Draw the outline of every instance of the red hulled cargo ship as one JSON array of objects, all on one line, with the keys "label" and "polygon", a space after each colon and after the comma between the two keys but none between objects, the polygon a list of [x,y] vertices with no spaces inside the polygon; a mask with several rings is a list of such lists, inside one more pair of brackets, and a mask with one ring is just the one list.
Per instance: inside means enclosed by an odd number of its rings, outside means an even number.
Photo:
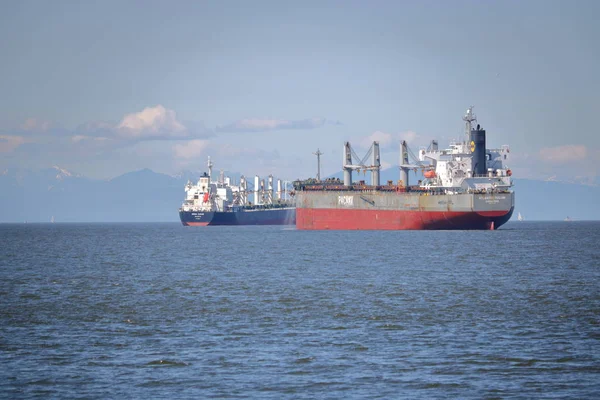
[{"label": "red hulled cargo ship", "polygon": [[[296,203],[296,228],[306,230],[413,230],[436,229],[497,229],[509,220],[514,208],[511,171],[506,164],[510,152],[508,146],[503,146],[499,149],[486,149],[486,132],[478,125],[473,128],[476,118],[470,107],[463,119],[466,123],[465,139],[457,143],[451,143],[448,149],[438,150],[437,141],[432,141],[428,149],[421,149],[415,157],[404,140],[401,145],[400,180],[395,184],[389,180],[385,186],[379,183],[380,159],[378,142],[374,142],[366,156],[361,160],[353,160],[356,155],[347,141],[344,146],[344,180],[330,179],[322,181],[318,178],[294,182]],[[372,181],[370,186],[363,181],[352,183],[352,170],[370,170]],[[414,186],[409,185],[409,171],[423,171],[424,179]],[[366,161],[372,154],[371,165],[367,165]],[[409,154],[413,159],[413,164],[409,160]]]}]

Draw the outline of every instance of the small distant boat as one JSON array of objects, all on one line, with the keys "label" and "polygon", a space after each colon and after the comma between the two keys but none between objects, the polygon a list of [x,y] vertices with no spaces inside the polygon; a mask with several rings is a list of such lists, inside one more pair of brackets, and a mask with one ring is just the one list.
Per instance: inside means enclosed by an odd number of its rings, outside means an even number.
[{"label": "small distant boat", "polygon": [[566,222],[570,222],[573,220],[571,218],[567,216],[564,220]]},{"label": "small distant boat", "polygon": [[519,211],[517,219],[519,220],[517,221],[523,221],[524,219],[523,217],[520,213]]},{"label": "small distant boat", "polygon": [[52,216],[50,221],[51,223],[55,223],[55,220],[54,216]]}]

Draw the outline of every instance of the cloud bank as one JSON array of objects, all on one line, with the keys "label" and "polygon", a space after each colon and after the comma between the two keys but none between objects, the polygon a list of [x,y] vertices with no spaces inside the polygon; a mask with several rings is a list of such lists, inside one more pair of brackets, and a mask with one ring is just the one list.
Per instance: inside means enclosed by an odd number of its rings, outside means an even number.
[{"label": "cloud bank", "polygon": [[368,148],[372,145],[373,141],[378,141],[381,150],[399,149],[400,141],[405,140],[409,144],[414,144],[420,139],[419,135],[412,131],[407,131],[399,133],[388,133],[380,131],[375,131],[368,136],[362,138],[359,142],[362,147]]},{"label": "cloud bank", "polygon": [[542,161],[553,164],[563,164],[577,162],[585,160],[588,155],[588,149],[582,145],[563,145],[565,146],[549,147],[540,149],[539,156]]},{"label": "cloud bank", "polygon": [[294,129],[299,130],[305,130],[318,128],[322,126],[326,123],[326,119],[319,117],[300,120],[290,120],[272,119],[256,118],[242,119],[227,125],[217,126],[216,131],[225,133],[252,132],[263,132],[277,130],[290,130]]},{"label": "cloud bank", "polygon": [[174,144],[173,148],[174,155],[176,158],[187,159],[185,160],[199,158],[207,148],[209,144],[208,140],[195,139],[190,141],[186,143],[178,144]]},{"label": "cloud bank", "polygon": [[[141,111],[127,114],[118,123],[104,122],[88,122],[73,129],[66,129],[48,121],[43,121],[33,118],[28,119],[15,129],[7,130],[5,135],[0,132],[1,137],[6,138],[11,137],[31,138],[32,142],[44,142],[50,140],[59,140],[64,137],[69,137],[71,143],[97,143],[101,141],[105,143],[109,142],[115,145],[128,145],[142,141],[163,140],[190,140],[209,137],[214,133],[201,124],[193,123],[189,126],[178,119],[175,111],[168,109],[161,105],[145,108]],[[11,139],[11,143],[17,143],[17,141]]]},{"label": "cloud bank", "polygon": [[3,156],[0,167],[12,165],[39,167],[58,164],[71,168],[97,171],[98,175],[133,167],[145,167],[161,165],[165,168],[197,165],[200,159],[212,154],[229,159],[241,168],[251,164],[266,171],[281,163],[278,150],[230,146],[227,135],[223,135],[220,139],[215,137],[217,132],[266,132],[278,130],[307,130],[319,128],[327,124],[342,125],[338,120],[329,121],[321,117],[292,120],[265,118],[247,118],[212,129],[206,128],[201,122],[183,121],[174,110],[159,104],[125,114],[115,121],[88,121],[74,128],[65,128],[53,122],[34,118],[30,118],[10,129],[0,129],[0,152]]},{"label": "cloud bank", "polygon": [[19,127],[22,131],[39,132],[45,132],[51,129],[54,125],[49,121],[45,121],[33,118],[27,118]]}]

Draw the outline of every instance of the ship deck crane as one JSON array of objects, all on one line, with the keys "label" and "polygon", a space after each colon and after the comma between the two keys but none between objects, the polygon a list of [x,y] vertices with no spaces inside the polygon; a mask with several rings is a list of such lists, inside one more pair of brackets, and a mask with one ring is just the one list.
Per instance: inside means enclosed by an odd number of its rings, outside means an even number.
[{"label": "ship deck crane", "polygon": [[[371,184],[374,186],[379,186],[380,182],[380,172],[381,166],[380,159],[379,142],[374,141],[363,158],[359,157],[348,141],[344,143],[344,157],[343,161],[344,179],[344,186],[352,186],[352,171],[356,170],[371,171]],[[372,164],[368,165],[366,164],[369,157],[372,157]]]}]

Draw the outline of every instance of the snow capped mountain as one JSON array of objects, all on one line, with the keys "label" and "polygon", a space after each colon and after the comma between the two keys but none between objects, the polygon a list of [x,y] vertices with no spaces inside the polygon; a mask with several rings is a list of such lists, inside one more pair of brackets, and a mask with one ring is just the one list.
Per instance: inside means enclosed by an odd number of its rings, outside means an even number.
[{"label": "snow capped mountain", "polygon": [[552,176],[543,180],[546,182],[556,182],[568,184],[572,184],[590,186],[600,186],[600,177],[578,176],[573,177],[570,179],[561,179],[555,176]]},{"label": "snow capped mountain", "polygon": [[62,180],[69,177],[81,177],[81,175],[79,174],[75,174],[67,170],[55,165],[51,168],[57,171],[56,178],[58,180]]}]

